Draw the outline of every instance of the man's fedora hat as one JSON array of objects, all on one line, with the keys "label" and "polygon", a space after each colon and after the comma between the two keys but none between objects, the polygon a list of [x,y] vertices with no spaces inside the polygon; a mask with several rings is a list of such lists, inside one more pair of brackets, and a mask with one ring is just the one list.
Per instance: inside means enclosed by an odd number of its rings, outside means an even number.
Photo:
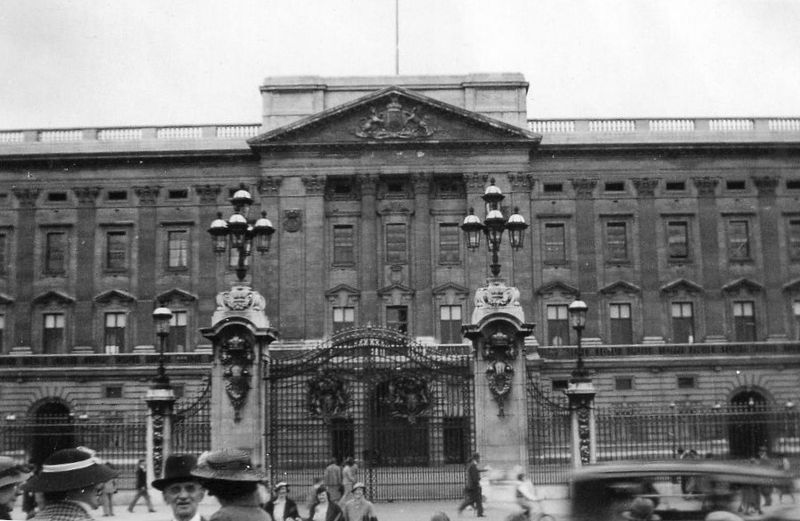
[{"label": "man's fedora hat", "polygon": [[30,478],[24,486],[26,490],[37,492],[53,492],[74,490],[97,484],[106,482],[118,477],[119,473],[105,465],[100,463],[88,453],[82,450],[72,448],[57,451],[45,460],[39,474]]},{"label": "man's fedora hat", "polygon": [[197,458],[189,454],[176,454],[168,456],[165,462],[164,471],[164,477],[159,479],[154,480],[151,484],[155,488],[162,491],[169,485],[176,482],[197,481],[197,477],[193,476],[190,472],[197,464]]},{"label": "man's fedora hat", "polygon": [[265,479],[265,475],[253,467],[249,456],[245,451],[229,449],[214,451],[200,457],[197,466],[191,471],[191,475],[204,480],[240,482],[259,482]]},{"label": "man's fedora hat", "polygon": [[284,481],[281,481],[274,485],[273,489],[276,491],[278,491],[281,487],[285,487],[287,490],[288,492],[288,483]]},{"label": "man's fedora hat", "polygon": [[359,482],[354,483],[352,490],[355,491],[355,490],[360,488],[361,489],[366,490],[366,487],[364,483],[359,481]]},{"label": "man's fedora hat", "polygon": [[21,483],[28,479],[31,474],[21,466],[16,464],[12,458],[5,456],[0,456],[0,488],[4,487],[8,485]]}]

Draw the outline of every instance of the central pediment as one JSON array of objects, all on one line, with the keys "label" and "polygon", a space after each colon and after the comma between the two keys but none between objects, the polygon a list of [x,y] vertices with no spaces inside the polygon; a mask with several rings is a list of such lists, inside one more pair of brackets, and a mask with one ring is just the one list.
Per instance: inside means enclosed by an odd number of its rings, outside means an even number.
[{"label": "central pediment", "polygon": [[535,147],[541,141],[541,136],[510,124],[443,102],[397,86],[390,86],[344,104],[326,110],[272,130],[248,140],[248,144],[256,151],[277,147],[348,147],[401,146],[405,144],[422,145],[448,145],[493,144],[503,145],[516,144],[522,146]]}]

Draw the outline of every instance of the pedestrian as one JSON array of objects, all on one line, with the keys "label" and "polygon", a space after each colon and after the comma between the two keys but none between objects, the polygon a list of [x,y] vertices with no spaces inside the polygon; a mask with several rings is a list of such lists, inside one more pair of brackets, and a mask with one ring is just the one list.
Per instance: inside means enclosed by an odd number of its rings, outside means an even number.
[{"label": "pedestrian", "polygon": [[152,486],[162,492],[164,501],[171,508],[173,515],[173,521],[208,521],[198,514],[198,508],[205,495],[205,490],[199,479],[191,475],[191,470],[196,466],[197,458],[189,454],[175,454],[167,457],[164,468],[164,477],[153,481]]},{"label": "pedestrian", "polygon": [[[22,508],[23,511],[26,515],[26,519],[30,519],[36,514],[37,506],[36,493],[25,489],[23,493]],[[34,459],[30,459],[28,463],[28,467],[33,469],[33,475],[40,473],[41,466],[35,463]]]},{"label": "pedestrian", "polygon": [[472,505],[476,512],[477,517],[484,517],[482,499],[482,490],[480,484],[480,473],[482,470],[478,468],[480,457],[479,453],[474,453],[471,458],[466,468],[466,481],[464,491],[464,499],[457,509],[460,515],[467,506]]},{"label": "pedestrian", "polygon": [[4,456],[0,456],[0,519],[12,520],[11,515],[15,505],[18,487],[30,477],[30,473],[20,465],[16,465],[12,458]]},{"label": "pedestrian", "polygon": [[[773,487],[769,485],[759,486],[759,494],[764,500],[763,504],[766,508],[772,505],[772,497]],[[758,459],[757,461],[759,465],[766,465],[772,467],[772,464],[767,452],[767,447],[762,445],[758,449]]]},{"label": "pedestrian", "polygon": [[300,521],[300,517],[296,503],[288,497],[288,485],[284,480],[275,485],[271,499],[266,504],[264,508],[274,521]]},{"label": "pedestrian", "polygon": [[352,492],[354,484],[359,481],[358,476],[358,467],[353,458],[348,456],[342,469],[342,473],[343,495],[339,503],[341,507],[346,504],[353,496]]},{"label": "pedestrian", "polygon": [[336,458],[331,458],[328,465],[325,469],[323,475],[323,482],[328,491],[329,495],[331,501],[336,502],[342,497],[343,489],[343,479],[342,470],[338,463]]},{"label": "pedestrian", "polygon": [[527,518],[532,519],[531,512],[539,510],[539,500],[535,493],[534,487],[530,479],[526,478],[524,471],[517,474],[517,478],[518,484],[515,491],[516,501],[518,505],[522,508]]},{"label": "pedestrian", "polygon": [[46,459],[39,474],[29,479],[24,486],[27,490],[42,493],[45,504],[32,519],[36,521],[81,521],[92,520],[91,510],[99,508],[99,499],[102,492],[104,483],[118,477],[118,472],[99,462],[88,453],[78,449],[73,448],[58,450]]},{"label": "pedestrian", "polygon": [[[783,504],[783,496],[788,495],[792,501],[792,503],[795,503],[795,500],[793,488],[793,483],[786,483],[788,484],[783,484],[778,488],[779,496],[779,503]],[[783,457],[780,464],[779,468],[785,471],[787,474],[791,472],[791,464],[788,458]]]},{"label": "pedestrian", "polygon": [[324,485],[322,478],[315,478],[313,482],[310,490],[307,497],[306,503],[306,507],[309,512],[311,508],[317,501],[317,495],[318,489]]},{"label": "pedestrian", "polygon": [[628,521],[659,521],[662,519],[655,512],[655,504],[650,498],[638,497],[631,503],[630,510],[622,512],[622,517]]},{"label": "pedestrian", "polygon": [[[103,491],[101,497],[101,502],[103,510],[103,515],[107,517],[110,516],[114,516],[113,507],[113,498],[117,491],[117,484],[115,478],[104,483]],[[110,463],[106,463],[107,466],[113,470],[114,467]]]},{"label": "pedestrian", "polygon": [[263,473],[254,468],[248,454],[242,450],[232,449],[223,449],[205,454],[200,457],[197,465],[190,473],[199,479],[210,495],[215,496],[220,504],[220,509],[211,516],[209,521],[272,521],[271,516],[259,505],[258,483],[266,478]]},{"label": "pedestrian", "polygon": [[147,471],[144,459],[139,459],[137,463],[136,476],[136,493],[128,507],[128,511],[132,512],[139,498],[143,497],[150,513],[155,512],[149,494],[147,479]]},{"label": "pedestrian", "polygon": [[327,488],[323,485],[317,489],[316,500],[310,509],[309,514],[308,521],[343,521],[343,514],[341,508],[334,502],[330,498]]},{"label": "pedestrian", "polygon": [[377,517],[375,513],[374,505],[365,498],[365,484],[361,482],[356,482],[352,487],[352,499],[347,502],[343,508],[344,518],[345,521],[377,521]]},{"label": "pedestrian", "polygon": [[450,519],[445,512],[440,511],[436,511],[432,516],[430,520],[431,521],[450,521]]}]

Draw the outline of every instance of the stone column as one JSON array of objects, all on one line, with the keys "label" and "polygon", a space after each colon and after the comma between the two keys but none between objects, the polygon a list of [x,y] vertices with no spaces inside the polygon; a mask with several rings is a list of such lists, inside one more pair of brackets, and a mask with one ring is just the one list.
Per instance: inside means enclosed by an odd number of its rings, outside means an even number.
[{"label": "stone column", "polygon": [[324,297],[325,291],[325,275],[327,271],[325,249],[325,239],[324,193],[326,181],[323,176],[312,175],[301,177],[305,190],[305,221],[301,228],[305,238],[305,306],[304,338],[323,338],[325,330],[326,302]]},{"label": "stone column", "polygon": [[379,274],[377,260],[377,226],[379,225],[377,217],[377,206],[376,202],[378,175],[362,175],[358,177],[361,194],[361,238],[358,243],[360,251],[360,282],[361,298],[359,312],[361,316],[358,322],[362,325],[369,323],[376,324],[380,323],[379,314],[380,307],[377,294]]},{"label": "stone column", "polygon": [[565,392],[569,400],[572,449],[571,454],[573,467],[578,468],[586,464],[596,463],[596,429],[594,409],[594,399],[596,395],[596,391],[590,378],[574,378]]},{"label": "stone column", "polygon": [[[94,263],[95,255],[96,214],[95,201],[101,191],[101,187],[78,187],[72,189],[78,200],[76,237],[80,240],[77,251],[77,265],[81,267],[76,271],[76,298],[74,319],[76,324],[93,324],[93,306],[95,267]],[[74,344],[78,346],[96,346],[91,327],[77,327],[75,331]]]},{"label": "stone column", "polygon": [[[21,310],[30,310],[34,287],[34,250],[36,241],[42,240],[37,234],[36,223],[36,203],[40,190],[36,188],[14,188],[13,192],[18,201],[17,231],[15,235],[17,255],[16,259],[17,281],[17,296],[15,307]],[[21,346],[32,347],[31,330],[31,313],[27,312],[14,313],[15,323],[14,332],[16,337],[13,346]],[[33,353],[41,353],[41,348],[33,349]]]},{"label": "stone column", "polygon": [[725,302],[721,292],[719,238],[718,234],[719,216],[715,198],[715,190],[719,179],[708,177],[692,178],[698,193],[698,219],[700,235],[700,243],[702,263],[702,274],[703,286],[706,296],[704,300],[705,307],[706,341],[724,341],[726,337],[724,329],[725,322],[724,317]]},{"label": "stone column", "polygon": [[785,265],[782,261],[780,248],[779,225],[780,214],[776,199],[776,188],[779,183],[779,178],[772,176],[760,176],[752,178],[758,190],[758,206],[760,235],[765,289],[766,321],[767,340],[778,341],[785,341],[789,338],[785,330],[785,301],[782,292],[782,284],[787,278],[784,273]]},{"label": "stone column", "polygon": [[149,410],[147,421],[147,461],[148,483],[163,476],[163,464],[171,452],[172,442],[173,410],[175,399],[173,390],[168,384],[164,385],[157,384],[148,389],[146,400]]},{"label": "stone column", "polygon": [[[601,241],[596,234],[596,220],[593,192],[597,184],[597,179],[583,178],[571,180],[576,193],[575,210],[576,227],[575,231],[577,246],[577,271],[578,287],[581,297],[587,304],[590,310],[597,310],[599,307],[597,275],[598,271],[597,267],[596,246]],[[601,327],[598,318],[600,314],[596,312],[594,320],[587,316],[587,336],[595,337],[600,336]]]},{"label": "stone column", "polygon": [[659,221],[653,193],[658,185],[658,179],[650,178],[637,178],[632,180],[638,192],[638,216],[640,256],[642,291],[643,337],[656,337],[660,339],[664,337],[662,310],[660,303],[658,270],[654,268],[658,265],[658,260],[657,227]]},{"label": "stone column", "polygon": [[[139,309],[152,309],[156,292],[156,257],[153,253],[157,251],[156,243],[158,229],[156,201],[160,190],[160,186],[142,186],[133,188],[139,200],[137,231],[138,235],[138,250],[143,253],[138,256],[138,287],[137,292]],[[150,343],[153,336],[153,325],[151,315],[147,313],[139,313],[135,339],[131,345],[145,345]],[[149,255],[143,252],[152,252]]]},{"label": "stone column", "polygon": [[434,336],[434,317],[437,311],[433,309],[432,280],[431,235],[436,233],[431,229],[430,198],[429,200],[431,175],[427,173],[420,173],[413,176],[414,194],[413,260],[412,286],[416,291],[417,296],[414,308],[415,315],[413,322],[418,336]]}]

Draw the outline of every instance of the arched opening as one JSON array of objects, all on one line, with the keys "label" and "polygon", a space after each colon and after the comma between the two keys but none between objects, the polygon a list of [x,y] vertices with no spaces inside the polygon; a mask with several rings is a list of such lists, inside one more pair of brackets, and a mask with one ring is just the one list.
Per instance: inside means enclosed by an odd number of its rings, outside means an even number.
[{"label": "arched opening", "polygon": [[770,443],[768,415],[766,398],[759,391],[749,390],[744,390],[737,393],[731,398],[732,414],[729,419],[728,429],[729,433],[729,451],[732,458],[755,458],[758,454],[758,447],[763,446],[769,447]]},{"label": "arched opening", "polygon": [[55,451],[75,446],[74,430],[69,408],[63,401],[45,401],[33,410],[30,438],[30,458],[34,464],[40,465],[43,461]]}]

